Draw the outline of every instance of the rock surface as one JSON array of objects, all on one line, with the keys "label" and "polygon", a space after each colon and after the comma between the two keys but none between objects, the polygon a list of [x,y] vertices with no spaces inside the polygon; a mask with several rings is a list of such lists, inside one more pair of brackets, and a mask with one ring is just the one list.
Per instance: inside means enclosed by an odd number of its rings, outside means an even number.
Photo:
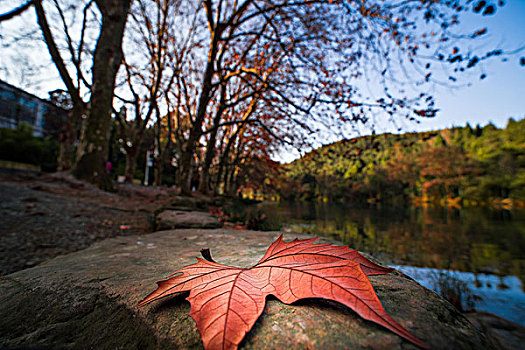
[{"label": "rock surface", "polygon": [[[202,345],[195,323],[188,314],[190,306],[181,295],[168,297],[137,310],[136,304],[157,286],[155,282],[168,276],[181,267],[195,262],[201,248],[210,247],[216,261],[226,264],[247,267],[257,262],[279,233],[217,229],[219,230],[177,230],[158,232],[143,236],[118,237],[100,242],[85,250],[56,258],[36,267],[0,277],[0,347],[14,348],[107,349],[201,349]],[[398,336],[375,324],[362,319],[349,309],[336,303],[314,299],[301,301],[292,305],[285,305],[274,299],[269,299],[263,314],[241,344],[243,349],[407,349],[415,347]],[[485,337],[461,314],[441,297],[399,273],[370,277],[378,296],[388,313],[402,325],[425,342],[431,349],[472,349],[491,348]],[[284,238],[288,240],[297,236],[288,233]]]},{"label": "rock surface", "polygon": [[482,332],[485,333],[495,348],[509,350],[524,348],[525,340],[525,327],[505,319],[499,317],[493,314],[481,311],[467,313],[466,316],[473,325]]},{"label": "rock surface", "polygon": [[[0,275],[6,275],[41,263],[54,257],[89,247],[92,243],[111,237],[149,233],[153,230],[154,219],[153,214],[158,206],[166,205],[170,199],[170,193],[164,189],[144,188],[128,185],[117,185],[118,193],[106,193],[86,182],[79,181],[64,173],[35,175],[4,173],[0,171]],[[137,196],[139,189],[144,195]]]},{"label": "rock surface", "polygon": [[217,217],[205,212],[193,211],[165,210],[157,214],[155,224],[156,222],[156,229],[161,230],[185,228],[218,228],[222,226]]}]

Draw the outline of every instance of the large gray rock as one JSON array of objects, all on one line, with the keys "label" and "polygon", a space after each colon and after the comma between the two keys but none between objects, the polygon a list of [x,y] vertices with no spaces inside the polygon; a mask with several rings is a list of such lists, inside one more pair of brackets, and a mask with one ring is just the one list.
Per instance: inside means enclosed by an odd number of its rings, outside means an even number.
[{"label": "large gray rock", "polygon": [[[182,230],[158,232],[143,237],[133,236],[110,239],[96,244],[85,250],[56,258],[44,264],[0,278],[0,347],[95,349],[197,349],[203,347],[194,321],[188,314],[190,305],[182,296],[171,296],[140,309],[136,307],[137,303],[156,287],[155,281],[163,279],[181,267],[195,262],[201,248],[209,246],[216,261],[227,264],[247,267],[257,262],[278,234],[274,232],[233,231],[221,229],[217,230]],[[245,349],[407,349],[416,347],[380,326],[362,319],[349,309],[336,303],[312,299],[301,301],[293,305],[286,305],[270,298],[262,315],[240,346]],[[434,349],[480,349],[490,347],[483,335],[470,324],[466,318],[442,298],[405,276],[395,273],[370,278],[379,297],[388,313],[402,325]],[[284,239],[292,239],[294,235],[286,235]]]},{"label": "large gray rock", "polygon": [[161,230],[185,228],[218,228],[222,226],[217,217],[205,212],[193,211],[166,210],[156,215],[155,226],[157,230]]}]

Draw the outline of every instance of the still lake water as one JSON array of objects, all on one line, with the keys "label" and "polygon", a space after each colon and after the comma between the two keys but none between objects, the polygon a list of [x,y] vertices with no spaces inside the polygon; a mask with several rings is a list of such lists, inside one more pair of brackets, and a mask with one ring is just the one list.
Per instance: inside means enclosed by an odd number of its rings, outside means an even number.
[{"label": "still lake water", "polygon": [[445,272],[451,279],[461,281],[471,292],[475,308],[491,312],[525,325],[525,210],[498,210],[487,208],[468,208],[464,209],[442,208],[417,208],[413,207],[395,208],[385,206],[377,207],[367,207],[337,203],[320,203],[297,202],[293,203],[265,203],[258,206],[268,215],[270,221],[283,223],[282,229],[328,237],[348,244],[353,248],[366,252],[406,273],[427,287],[436,289],[436,280]]}]

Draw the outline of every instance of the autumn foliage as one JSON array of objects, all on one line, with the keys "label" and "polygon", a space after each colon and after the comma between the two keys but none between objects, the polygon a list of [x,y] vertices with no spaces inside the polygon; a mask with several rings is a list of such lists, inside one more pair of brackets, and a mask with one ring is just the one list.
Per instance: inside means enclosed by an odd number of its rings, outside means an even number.
[{"label": "autumn foliage", "polygon": [[284,242],[281,235],[268,249],[266,253],[257,264],[250,268],[241,268],[222,265],[214,262],[208,250],[204,250],[203,255],[207,260],[198,259],[198,263],[184,267],[173,274],[171,278],[158,282],[158,288],[138,304],[142,306],[156,300],[178,292],[190,292],[188,299],[191,305],[190,314],[196,323],[206,349],[236,349],[244,337],[251,329],[264,310],[267,295],[273,295],[287,305],[304,298],[321,298],[340,302],[353,310],[363,318],[379,324],[420,347],[426,348],[425,344],[409,332],[388,315],[382,306],[367,276],[389,273],[393,270],[375,264],[347,246],[339,247],[328,244],[312,244],[316,239],[296,240]]},{"label": "autumn foliage", "polygon": [[509,120],[505,129],[499,129],[490,124],[482,128],[467,126],[420,133],[390,134],[374,135],[344,140],[322,147],[281,168],[281,176],[268,175],[276,183],[275,190],[284,199],[317,200],[325,199],[359,202],[384,202],[396,204],[409,203],[430,203],[448,205],[492,205],[505,199],[519,205],[524,202],[525,164],[522,157],[525,139],[523,131],[525,120]]},{"label": "autumn foliage", "polygon": [[[204,193],[236,195],[248,175],[245,169],[252,161],[273,156],[284,146],[302,149],[355,131],[355,127],[386,120],[407,119],[411,121],[434,117],[438,111],[432,93],[432,83],[456,85],[469,72],[483,80],[487,71],[479,67],[486,61],[519,53],[513,48],[484,48],[482,41],[490,31],[481,24],[470,27],[460,21],[471,12],[484,16],[492,16],[505,2],[494,4],[484,1],[458,0],[378,1],[308,0],[220,0],[186,1],[179,0],[91,1],[31,1],[0,16],[0,20],[8,21],[34,5],[39,21],[25,17],[27,32],[13,34],[12,45],[20,45],[34,31],[42,32],[50,55],[73,103],[71,125],[64,131],[59,168],[66,169],[73,160],[73,145],[79,144],[74,174],[103,187],[110,187],[106,166],[108,159],[107,144],[111,134],[118,140],[117,154],[108,155],[112,164],[125,157],[127,165],[115,166],[114,175],[125,175],[128,181],[144,177],[143,168],[144,148],[153,154],[156,184],[161,185],[164,168],[170,171],[171,180],[187,195],[194,189]],[[110,131],[113,117],[118,123]]]}]

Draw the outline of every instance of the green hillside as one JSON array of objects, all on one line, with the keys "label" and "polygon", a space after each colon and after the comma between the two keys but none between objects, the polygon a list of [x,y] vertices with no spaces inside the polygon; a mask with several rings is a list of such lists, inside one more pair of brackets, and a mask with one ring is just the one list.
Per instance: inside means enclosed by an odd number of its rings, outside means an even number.
[{"label": "green hillside", "polygon": [[436,131],[417,133],[372,135],[340,141],[320,148],[285,166],[277,185],[281,199],[309,200],[385,202],[403,204],[409,202],[425,205],[429,203],[455,206],[466,205],[500,205],[506,207],[523,206],[525,199],[525,119],[518,121],[510,119],[505,129],[498,129],[492,124],[482,127],[458,127]]}]

